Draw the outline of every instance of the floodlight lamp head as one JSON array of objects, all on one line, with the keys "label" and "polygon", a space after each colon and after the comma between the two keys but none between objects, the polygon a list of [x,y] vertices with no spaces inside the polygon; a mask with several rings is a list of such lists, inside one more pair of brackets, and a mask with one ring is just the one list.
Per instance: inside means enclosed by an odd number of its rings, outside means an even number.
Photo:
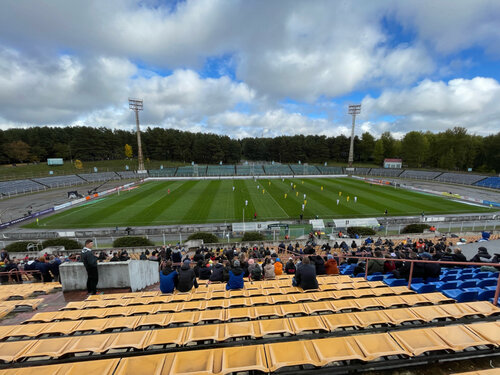
[{"label": "floodlight lamp head", "polygon": [[129,109],[136,110],[136,111],[141,110],[143,110],[143,101],[144,100],[140,99],[129,98]]},{"label": "floodlight lamp head", "polygon": [[358,104],[354,105],[349,105],[348,113],[351,115],[353,115],[360,114],[361,108],[361,104]]}]

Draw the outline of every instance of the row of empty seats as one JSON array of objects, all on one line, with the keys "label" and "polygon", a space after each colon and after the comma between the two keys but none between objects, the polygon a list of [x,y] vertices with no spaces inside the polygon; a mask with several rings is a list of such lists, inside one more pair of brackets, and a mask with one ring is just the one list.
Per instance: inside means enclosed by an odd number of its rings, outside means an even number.
[{"label": "row of empty seats", "polygon": [[27,311],[36,310],[37,308],[43,301],[42,299],[24,299],[22,300],[21,300],[0,301],[0,310],[4,309],[8,309],[11,311]]},{"label": "row of empty seats", "polygon": [[42,294],[46,294],[57,290],[61,290],[61,284],[54,282],[55,283],[49,282],[51,283],[38,283],[22,284],[0,285],[0,301],[12,299],[24,299],[33,295]]},{"label": "row of empty seats", "polygon": [[487,176],[471,174],[445,172],[435,178],[436,181],[445,182],[464,184],[471,185],[480,181],[486,178]]},{"label": "row of empty seats", "polygon": [[[500,324],[496,322],[449,326],[396,331],[388,333],[369,334],[298,341],[202,350],[194,350],[156,355],[125,358],[108,363],[102,367],[106,372],[98,372],[118,375],[125,374],[155,373],[160,374],[190,374],[194,373],[215,374],[224,374],[243,371],[252,371],[273,372],[278,370],[297,366],[310,365],[318,368],[344,361],[356,360],[366,362],[382,359],[386,360],[417,357],[427,353],[447,351],[452,352],[472,351],[475,347],[478,351],[484,348],[497,348],[500,344]],[[101,353],[131,349],[142,350],[146,347],[160,344],[164,341],[162,336],[153,332],[135,332],[32,341],[22,341],[0,344],[0,359],[5,362],[21,361],[36,358],[56,358],[83,353]],[[20,374],[14,369],[0,372],[0,374]],[[45,370],[41,367],[37,367],[36,372],[48,373],[55,368]],[[56,373],[72,373],[58,368]],[[73,364],[64,364],[58,366],[70,366]],[[87,367],[86,373],[93,367]]]},{"label": "row of empty seats", "polygon": [[76,185],[86,183],[86,181],[78,176],[73,174],[74,175],[66,175],[49,177],[35,178],[32,180],[51,188]]},{"label": "row of empty seats", "polygon": [[[105,308],[95,308],[84,310],[67,310],[37,313],[24,323],[41,323],[72,320],[97,319],[121,316],[122,317],[141,315],[147,314],[146,320],[151,319],[162,321],[167,318],[169,323],[176,324],[183,322],[195,324],[212,321],[254,320],[263,317],[283,317],[291,315],[307,315],[320,312],[330,312],[334,313],[348,311],[362,311],[368,309],[382,309],[396,307],[408,307],[420,305],[430,305],[455,302],[441,293],[413,294],[394,296],[382,296],[366,298],[357,298],[329,301],[317,301],[313,300],[298,302],[280,299],[276,301],[276,297],[270,297],[266,300],[259,300],[264,303],[258,307],[257,302],[228,307],[226,303],[217,305],[211,301],[205,302],[146,305]],[[283,304],[267,304],[272,302],[278,302]],[[161,317],[154,317],[160,314],[166,314]]]},{"label": "row of empty seats", "polygon": [[22,179],[24,180],[20,180],[6,181],[0,182],[0,195],[5,195],[7,196],[32,192],[35,192],[46,189],[46,186],[43,185],[31,180],[27,179]]},{"label": "row of empty seats", "polygon": [[[405,287],[381,287],[379,288],[368,288],[348,290],[330,291],[324,291],[304,293],[277,294],[264,296],[240,297],[213,299],[214,293],[178,294],[144,298],[136,298],[105,300],[70,302],[60,310],[82,310],[92,308],[101,308],[125,306],[157,304],[167,305],[182,304],[186,306],[190,304],[203,306],[203,308],[213,308],[222,307],[226,308],[267,304],[288,303],[299,303],[305,301],[338,300],[345,298],[352,298],[371,297],[389,295],[401,295],[415,292]],[[249,291],[242,290],[237,292],[245,293]]]},{"label": "row of empty seats", "polygon": [[400,176],[403,171],[403,169],[389,168],[371,168],[369,174],[373,176],[392,177],[396,177]]},{"label": "row of empty seats", "polygon": [[488,177],[488,178],[481,180],[475,183],[474,185],[478,186],[491,188],[500,189],[500,177]]},{"label": "row of empty seats", "polygon": [[409,178],[418,179],[431,180],[435,178],[441,174],[443,172],[429,171],[408,170],[404,170],[399,176],[401,178]]},{"label": "row of empty seats", "polygon": [[[483,317],[500,314],[500,309],[487,302],[478,302],[425,306],[344,313],[336,313],[329,302],[304,304],[302,310],[292,305],[292,312],[306,312],[305,316],[283,318],[279,307],[256,310],[254,316],[262,319],[241,321],[233,323],[193,325],[192,314],[159,314],[153,317],[148,315],[119,318],[113,318],[4,326],[0,328],[0,340],[12,341],[27,338],[36,338],[40,337],[106,333],[118,330],[138,330],[162,328],[160,335],[175,338],[175,340],[164,344],[188,345],[193,342],[220,342],[244,337],[251,338],[258,338],[273,334],[283,334],[296,335],[306,332],[332,332],[342,329],[363,329],[379,326],[398,326],[404,323],[427,323],[440,319],[456,320],[466,317]],[[220,316],[218,321],[223,322],[231,320]],[[167,327],[174,327],[182,323],[182,327],[163,329]]]},{"label": "row of empty seats", "polygon": [[294,174],[305,175],[317,175],[321,173],[317,167],[313,165],[297,164],[290,164],[290,168],[291,168]]},{"label": "row of empty seats", "polygon": [[88,182],[102,182],[110,180],[114,180],[121,179],[121,178],[117,173],[113,172],[100,172],[96,173],[92,173],[78,174],[78,176]]}]

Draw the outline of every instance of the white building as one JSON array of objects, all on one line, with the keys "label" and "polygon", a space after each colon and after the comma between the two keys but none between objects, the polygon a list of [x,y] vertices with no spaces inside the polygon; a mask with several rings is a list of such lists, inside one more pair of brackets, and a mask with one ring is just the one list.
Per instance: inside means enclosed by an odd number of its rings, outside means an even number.
[{"label": "white building", "polygon": [[384,159],[384,168],[390,168],[401,169],[402,167],[402,159]]}]

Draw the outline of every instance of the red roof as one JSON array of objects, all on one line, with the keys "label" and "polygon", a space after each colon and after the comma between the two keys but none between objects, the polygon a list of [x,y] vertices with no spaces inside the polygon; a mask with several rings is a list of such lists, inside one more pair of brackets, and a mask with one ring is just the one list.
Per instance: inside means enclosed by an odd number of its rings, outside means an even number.
[{"label": "red roof", "polygon": [[384,162],[402,162],[402,159],[384,159]]}]

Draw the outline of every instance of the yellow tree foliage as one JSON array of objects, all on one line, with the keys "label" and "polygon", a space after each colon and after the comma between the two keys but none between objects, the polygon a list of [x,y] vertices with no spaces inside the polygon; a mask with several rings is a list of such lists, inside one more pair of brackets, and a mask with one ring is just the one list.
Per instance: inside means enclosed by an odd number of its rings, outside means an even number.
[{"label": "yellow tree foliage", "polygon": [[81,160],[77,159],[76,159],[74,164],[75,166],[75,168],[80,169],[84,168],[83,167],[83,164]]},{"label": "yellow tree foliage", "polygon": [[128,158],[132,158],[133,154],[132,146],[128,144],[127,143],[124,147],[124,152],[126,157]]}]

